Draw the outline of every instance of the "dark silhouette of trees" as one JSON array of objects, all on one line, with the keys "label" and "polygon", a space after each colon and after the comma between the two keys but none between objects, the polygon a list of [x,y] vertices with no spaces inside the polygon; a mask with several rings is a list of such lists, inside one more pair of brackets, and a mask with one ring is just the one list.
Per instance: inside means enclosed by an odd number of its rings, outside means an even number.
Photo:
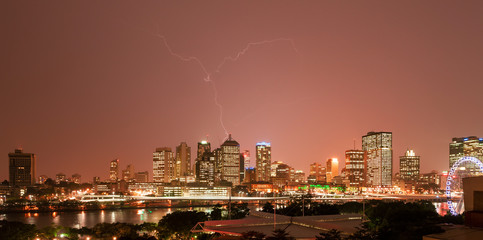
[{"label": "dark silhouette of trees", "polygon": [[266,238],[266,240],[295,240],[295,238],[291,237],[285,230],[281,229],[276,229],[275,231],[274,229],[272,236]]},{"label": "dark silhouette of trees", "polygon": [[319,235],[321,236],[316,236],[316,240],[342,240],[341,233],[341,232],[335,229],[333,229],[327,232],[321,232]]}]

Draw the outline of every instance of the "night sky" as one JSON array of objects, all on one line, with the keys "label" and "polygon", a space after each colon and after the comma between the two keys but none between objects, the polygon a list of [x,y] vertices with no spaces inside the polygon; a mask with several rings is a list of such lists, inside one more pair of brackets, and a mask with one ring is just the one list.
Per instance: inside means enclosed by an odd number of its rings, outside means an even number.
[{"label": "night sky", "polygon": [[343,160],[345,150],[361,147],[361,137],[369,131],[393,131],[394,173],[399,172],[399,158],[409,147],[421,156],[421,172],[447,170],[449,146],[452,137],[476,136],[483,137],[483,1],[433,1],[131,1],[127,2],[91,1],[1,1],[0,6],[0,157],[0,180],[8,178],[8,153],[19,147],[38,155],[37,175],[45,174],[51,177],[60,172],[70,175],[80,173],[84,181],[90,181],[93,176],[108,177],[109,161],[119,157],[122,170],[128,164],[134,164],[136,171],[149,171],[152,178],[152,153],[156,147],[174,147],[185,140],[195,156],[197,142],[207,138],[216,148],[226,137],[220,118],[220,103],[223,111],[222,121],[228,132],[246,149],[252,151],[252,166],[256,141],[272,142],[272,160],[279,160],[307,172],[311,162],[324,162],[333,156]]}]

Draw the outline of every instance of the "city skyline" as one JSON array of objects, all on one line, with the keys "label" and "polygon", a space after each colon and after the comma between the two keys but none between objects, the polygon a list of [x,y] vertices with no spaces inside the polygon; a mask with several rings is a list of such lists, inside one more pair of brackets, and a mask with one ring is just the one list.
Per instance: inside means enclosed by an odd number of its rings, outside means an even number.
[{"label": "city skyline", "polygon": [[[79,172],[86,181],[96,175],[106,179],[110,160],[120,159],[119,171],[131,164],[139,171],[151,171],[153,150],[166,145],[174,150],[182,141],[192,148],[191,167],[194,163],[194,149],[199,141],[206,140],[219,147],[226,138],[226,131],[233,134],[242,151],[246,149],[252,153],[251,162],[254,167],[255,142],[270,141],[272,148],[271,161],[281,161],[308,174],[310,163],[317,162],[324,164],[328,158],[345,159],[345,151],[355,148],[361,150],[362,136],[371,131],[388,131],[393,133],[393,173],[398,172],[399,158],[410,148],[421,157],[421,173],[448,170],[449,145],[454,137],[483,136],[480,120],[483,116],[478,90],[482,88],[483,40],[481,2],[464,5],[447,1],[429,2],[408,1],[403,3],[317,3],[302,5],[294,3],[219,3],[214,6],[195,2],[189,7],[177,4],[149,3],[119,5],[114,8],[108,4],[98,2],[94,10],[91,5],[58,3],[41,5],[10,2],[3,4],[3,16],[9,20],[0,22],[5,38],[0,39],[3,54],[0,58],[0,105],[4,118],[0,118],[0,150],[3,154],[0,171],[0,179],[8,179],[8,153],[19,147],[36,155],[36,174],[52,177],[61,171],[68,176]],[[195,60],[185,60],[193,56],[207,68],[205,72]],[[206,79],[206,72],[213,74]]]}]

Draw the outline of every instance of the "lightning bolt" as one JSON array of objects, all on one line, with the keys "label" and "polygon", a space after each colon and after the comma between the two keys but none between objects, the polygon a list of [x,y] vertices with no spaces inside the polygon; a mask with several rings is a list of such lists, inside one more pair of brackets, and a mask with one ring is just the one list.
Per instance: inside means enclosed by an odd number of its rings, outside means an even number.
[{"label": "lightning bolt", "polygon": [[[192,56],[184,56],[175,52],[168,42],[167,38],[163,35],[158,33],[155,36],[162,40],[163,45],[168,51],[170,55],[177,58],[182,61],[187,62],[195,62],[199,66],[202,71],[204,75],[203,81],[210,83],[213,91],[214,97],[214,101],[219,110],[219,120],[222,127],[227,138],[229,133],[224,123],[223,118],[223,107],[218,98],[218,91],[215,83],[213,80],[212,73],[209,72],[203,63],[198,57]],[[232,56],[228,56],[223,58],[223,59],[213,72],[216,73],[220,73],[224,65],[228,62],[236,62],[252,48],[256,46],[271,44],[277,42],[288,42],[293,50],[300,56],[301,55],[299,51],[296,47],[294,40],[289,38],[275,38],[277,39],[266,40],[255,42],[249,42],[244,48],[237,52]]]}]

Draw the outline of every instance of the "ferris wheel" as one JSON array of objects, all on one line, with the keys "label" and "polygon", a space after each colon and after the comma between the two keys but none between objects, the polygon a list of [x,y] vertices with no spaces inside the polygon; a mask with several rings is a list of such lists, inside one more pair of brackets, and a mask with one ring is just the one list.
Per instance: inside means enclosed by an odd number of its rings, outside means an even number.
[{"label": "ferris wheel", "polygon": [[452,190],[451,188],[453,184],[456,172],[460,164],[467,162],[471,162],[477,165],[482,173],[483,173],[483,163],[478,159],[474,157],[472,157],[466,156],[461,158],[453,164],[448,175],[446,183],[446,191],[445,191],[447,198],[447,202],[449,210],[452,215],[458,215],[458,209],[462,204],[462,202],[461,202],[463,198],[460,199],[459,203],[455,204],[457,205],[456,210],[454,205],[453,204],[452,195]]}]

